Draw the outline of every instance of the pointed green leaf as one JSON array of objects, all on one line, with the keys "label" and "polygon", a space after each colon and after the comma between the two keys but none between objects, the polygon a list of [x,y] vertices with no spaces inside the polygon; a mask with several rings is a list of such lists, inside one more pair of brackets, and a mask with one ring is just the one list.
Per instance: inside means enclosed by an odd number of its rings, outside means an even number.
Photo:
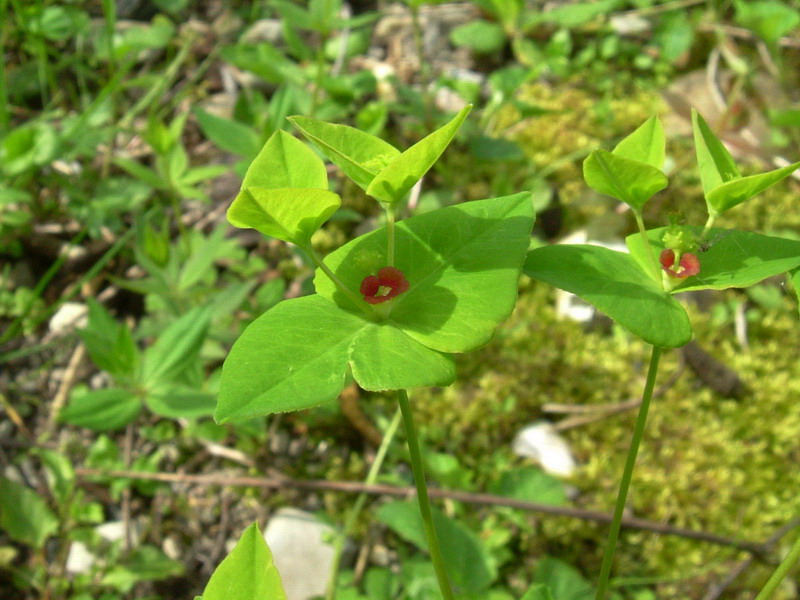
[{"label": "pointed green leaf", "polygon": [[[510,315],[516,299],[519,273],[529,242],[533,219],[532,205],[529,192],[512,196],[465,203],[403,220],[396,225],[396,267],[404,273],[410,285],[409,290],[392,301],[390,321],[416,341],[441,352],[466,352],[487,342],[496,327]],[[324,261],[351,290],[358,290],[364,278],[386,265],[386,229],[382,228],[349,243],[329,255]],[[351,306],[350,302],[319,269],[314,281],[318,293],[344,306]]]},{"label": "pointed green leaf", "polygon": [[658,168],[646,163],[616,155],[601,149],[597,149],[592,152],[583,164],[583,172],[586,183],[598,192],[611,196],[628,204],[638,211],[656,193],[664,189],[668,184],[667,178]]},{"label": "pointed green leaf", "polygon": [[657,116],[653,116],[618,144],[613,151],[614,155],[632,160],[646,163],[660,170],[663,168],[665,157],[665,137],[663,127]]},{"label": "pointed green leaf", "polygon": [[351,361],[354,378],[363,389],[371,391],[392,390],[426,386],[448,386],[455,380],[455,366],[451,357],[426,347],[413,339],[391,324],[383,323],[367,325],[357,337],[352,349]]},{"label": "pointed green leaf", "polygon": [[350,346],[358,334],[369,322],[316,295],[281,302],[250,324],[233,346],[223,366],[215,418],[219,423],[234,418],[243,418],[304,409],[333,400],[343,388]]},{"label": "pointed green leaf", "polygon": [[598,246],[580,245],[552,245],[530,251],[523,270],[527,275],[579,296],[594,306],[631,332],[649,343],[659,347],[679,347],[690,341],[692,333],[688,316],[679,303],[663,290],[657,282],[644,271],[630,255]]},{"label": "pointed green leaf", "polygon": [[[800,242],[783,238],[762,235],[750,232],[714,228],[710,231],[706,238],[710,244],[707,250],[698,253],[701,270],[697,276],[688,278],[682,283],[674,288],[673,293],[695,290],[710,289],[744,288],[755,284],[769,277],[786,272],[800,265]],[[626,242],[633,256],[640,262],[646,260],[644,245],[639,233],[627,237]],[[662,237],[666,228],[648,230],[647,234],[655,252],[659,253],[664,247]],[[700,236],[702,227],[692,227],[695,236]]]},{"label": "pointed green leaf", "polygon": [[697,158],[704,194],[707,198],[710,192],[722,184],[740,177],[740,174],[729,152],[714,134],[704,119],[694,108],[692,114],[693,131]]},{"label": "pointed green leaf", "polygon": [[424,138],[395,158],[375,177],[366,189],[367,194],[379,200],[390,204],[402,199],[405,195],[432,166],[438,159],[452,140],[471,109],[471,104],[463,109],[446,125]]},{"label": "pointed green leaf", "polygon": [[227,218],[233,226],[245,228],[250,227],[266,235],[302,246],[308,244],[313,233],[341,206],[341,199],[337,194],[323,189],[308,188],[304,189],[297,188],[270,189],[258,187],[251,187],[241,192],[228,211]]},{"label": "pointed green leaf", "polygon": [[313,143],[352,180],[363,189],[367,189],[374,177],[394,158],[401,153],[388,143],[377,137],[348,126],[328,123],[307,117],[294,116],[288,118],[301,132],[309,140]]},{"label": "pointed green leaf", "polygon": [[307,145],[284,131],[278,130],[269,138],[248,169],[242,184],[242,190],[252,187],[271,188],[292,188],[290,187],[328,189],[327,173],[323,162]]},{"label": "pointed green leaf", "polygon": [[198,107],[194,107],[193,112],[204,135],[220,148],[248,159],[257,156],[261,148],[261,142],[259,134],[252,128],[240,122],[214,115]]},{"label": "pointed green leaf", "polygon": [[706,199],[708,203],[717,213],[721,213],[751,198],[784,179],[800,167],[800,161],[791,165],[765,173],[735,179],[721,184],[706,194]]},{"label": "pointed green leaf", "polygon": [[59,523],[57,518],[47,506],[44,500],[34,491],[25,486],[0,476],[0,529],[4,530],[11,539],[25,544],[34,548],[42,548],[47,539],[57,532]]},{"label": "pointed green leaf", "polygon": [[538,562],[534,581],[546,585],[553,597],[559,600],[593,600],[596,595],[592,585],[587,581],[575,567],[563,561],[549,556],[546,556]]},{"label": "pointed green leaf", "polygon": [[[488,551],[478,536],[457,521],[450,518],[432,506],[432,517],[448,574],[457,592],[457,597],[486,597],[486,590],[497,576]],[[422,551],[428,551],[428,545],[418,507],[415,502],[396,501],[382,505],[377,514],[378,519],[403,538],[417,546]]]},{"label": "pointed green leaf", "polygon": [[211,416],[214,412],[217,397],[213,394],[182,385],[173,384],[151,391],[145,398],[145,403],[151,411],[160,416],[171,418],[195,418],[203,416]]},{"label": "pointed green leaf", "polygon": [[161,382],[172,381],[196,360],[208,329],[210,318],[210,310],[206,307],[195,307],[170,325],[145,352],[143,368],[143,380],[148,386],[154,386]]},{"label": "pointed green leaf", "polygon": [[245,530],[236,546],[215,570],[203,592],[202,600],[226,600],[243,599],[286,600],[280,576],[275,565],[270,551],[257,525],[254,523]]},{"label": "pointed green leaf", "polygon": [[133,340],[131,332],[125,323],[117,322],[101,304],[90,298],[88,302],[89,311],[87,327],[78,332],[93,362],[100,368],[118,379],[132,378],[137,370],[139,362],[139,352]]},{"label": "pointed green leaf", "polygon": [[59,420],[64,422],[98,431],[110,431],[123,428],[137,417],[141,410],[142,403],[138,397],[128,390],[113,388],[97,390],[80,393],[74,393],[69,404],[59,415]]}]

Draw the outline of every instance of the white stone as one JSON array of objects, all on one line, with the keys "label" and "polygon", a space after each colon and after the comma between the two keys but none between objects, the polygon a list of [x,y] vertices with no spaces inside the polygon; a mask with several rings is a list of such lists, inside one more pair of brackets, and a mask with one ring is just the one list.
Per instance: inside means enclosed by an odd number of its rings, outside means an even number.
[{"label": "white stone", "polygon": [[512,447],[513,451],[518,455],[531,458],[537,461],[545,472],[562,477],[570,477],[576,469],[576,462],[566,441],[558,434],[550,423],[544,422],[537,422],[522,429],[515,437]]},{"label": "white stone", "polygon": [[65,302],[51,318],[49,322],[49,330],[54,334],[58,335],[70,332],[75,328],[85,327],[87,323],[88,308],[85,304],[72,302]]},{"label": "white stone", "polygon": [[288,600],[309,600],[317,596],[324,596],[334,559],[334,549],[331,542],[334,538],[334,531],[331,527],[320,522],[310,513],[291,508],[282,508],[268,522],[264,535],[273,555],[275,564],[281,576]]},{"label": "white stone", "polygon": [[94,564],[96,557],[90,552],[85,544],[79,541],[71,542],[66,564],[66,571],[71,574],[78,574],[87,573]]}]

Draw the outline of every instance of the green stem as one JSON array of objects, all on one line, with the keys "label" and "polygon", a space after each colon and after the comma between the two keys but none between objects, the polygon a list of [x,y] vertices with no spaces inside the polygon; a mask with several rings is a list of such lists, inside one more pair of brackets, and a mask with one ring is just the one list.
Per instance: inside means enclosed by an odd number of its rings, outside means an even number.
[{"label": "green stem", "polygon": [[325,58],[325,47],[328,37],[327,33],[320,34],[320,41],[317,56],[317,61],[314,88],[312,94],[312,103],[309,117],[310,116],[313,118],[320,103],[320,94],[322,90],[322,84],[324,76]]},{"label": "green stem", "polygon": [[715,214],[709,214],[709,215],[701,234],[701,238],[704,242],[706,239],[706,237],[716,219],[717,215]]},{"label": "green stem", "polygon": [[755,600],[768,600],[775,591],[791,569],[800,559],[800,537],[798,537],[788,555],[777,568]]},{"label": "green stem", "polygon": [[637,209],[633,209],[633,213],[635,217],[639,231],[643,239],[645,246],[646,246],[649,259],[653,268],[653,274],[657,276],[661,270],[660,268],[646,231],[641,212]]},{"label": "green stem", "polygon": [[387,265],[393,267],[395,258],[395,216],[393,207],[385,206],[387,222]]},{"label": "green stem", "polygon": [[652,396],[662,349],[654,346],[651,355],[645,387],[625,465],[623,474],[617,498],[609,535],[603,558],[596,596],[596,600],[605,600],[608,592],[610,576],[615,550],[621,527],[621,523],[640,443],[642,439],[650,403]]},{"label": "green stem", "polygon": [[426,484],[422,457],[411,410],[406,390],[401,389],[397,391],[398,400],[403,417],[407,440],[417,493],[417,497],[424,528],[433,565],[444,600],[451,600],[455,599],[447,574],[441,550],[434,525]]},{"label": "green stem", "polygon": [[[367,494],[363,493],[358,496],[355,504],[347,514],[343,528],[335,543],[333,564],[325,596],[326,600],[335,600],[338,575],[341,557],[347,536],[351,533],[367,499]],[[392,441],[399,427],[401,416],[401,412],[398,408],[385,432],[381,443],[365,480],[366,485],[374,485]]]},{"label": "green stem", "polygon": [[[5,67],[0,70],[0,137],[6,132],[9,126],[10,118]],[[0,56],[5,56],[6,36],[7,29],[6,24],[8,20],[7,0],[0,0]]]},{"label": "green stem", "polygon": [[336,286],[355,306],[359,308],[373,320],[375,316],[375,312],[368,307],[361,298],[360,298],[341,281],[335,274],[322,260],[313,248],[310,243],[299,247],[308,254],[316,266],[326,274]]}]

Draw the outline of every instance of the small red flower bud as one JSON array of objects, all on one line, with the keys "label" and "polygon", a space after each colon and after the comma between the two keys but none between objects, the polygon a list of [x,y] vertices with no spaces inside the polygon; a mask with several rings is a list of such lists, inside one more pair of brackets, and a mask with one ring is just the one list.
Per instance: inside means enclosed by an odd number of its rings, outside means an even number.
[{"label": "small red flower bud", "polygon": [[700,263],[699,259],[695,254],[686,252],[682,256],[680,262],[681,271],[679,277],[684,278],[694,276],[700,272]]},{"label": "small red flower bud", "polygon": [[698,257],[694,254],[690,252],[685,252],[681,255],[679,265],[675,269],[675,252],[671,249],[665,249],[660,253],[659,261],[664,271],[672,277],[682,279],[697,275],[700,271],[700,262]]},{"label": "small red flower bud", "polygon": [[665,270],[669,270],[673,266],[675,259],[675,255],[674,250],[667,248],[662,251],[659,258],[660,263]]},{"label": "small red flower bud", "polygon": [[389,300],[403,293],[409,289],[409,283],[401,271],[393,267],[384,267],[378,271],[377,275],[369,275],[361,282],[360,291],[364,297],[364,301],[370,304],[378,304]]}]

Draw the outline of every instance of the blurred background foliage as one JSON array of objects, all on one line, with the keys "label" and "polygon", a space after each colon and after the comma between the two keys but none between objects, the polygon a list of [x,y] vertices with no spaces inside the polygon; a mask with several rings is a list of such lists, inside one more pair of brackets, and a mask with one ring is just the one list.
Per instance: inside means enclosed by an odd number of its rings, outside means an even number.
[{"label": "blurred background foliage", "polygon": [[[0,0],[0,401],[0,588],[3,598],[191,598],[247,524],[290,504],[339,525],[353,499],[340,493],[215,487],[89,474],[86,469],[361,481],[394,410],[388,398],[351,389],[341,402],[311,411],[217,427],[211,418],[222,360],[244,326],[279,301],[311,292],[312,266],[290,246],[227,225],[223,217],[248,165],[266,139],[294,113],[356,126],[406,148],[467,103],[476,105],[461,134],[403,208],[408,216],[465,201],[531,189],[538,215],[533,244],[565,239],[616,242],[635,229],[630,215],[583,184],[580,163],[595,146],[610,147],[655,112],[667,125],[669,186],[645,210],[648,224],[703,223],[705,208],[691,144],[689,110],[696,106],[747,171],[776,167],[800,157],[800,3],[796,0],[672,0],[389,2],[374,1]],[[517,311],[488,346],[459,360],[459,381],[449,388],[413,392],[433,479],[437,486],[607,511],[613,502],[634,412],[604,412],[603,406],[636,398],[644,376],[645,347],[598,316],[577,323],[548,287],[524,279]],[[796,345],[797,301],[777,279],[748,290],[701,294],[688,300],[702,359],[677,351],[668,355],[634,481],[629,510],[644,519],[760,542],[800,512],[797,433],[800,429],[800,364]],[[446,500],[440,508],[465,526],[486,572],[475,593],[499,600],[518,595],[533,581],[555,582],[575,598],[591,597],[590,581],[598,569],[606,528],[597,523]],[[706,598],[747,554],[732,548],[627,529],[617,561],[619,599]],[[403,507],[375,501],[359,522],[355,541],[368,566],[347,555],[341,578],[343,598],[433,598],[429,566],[402,525]],[[725,215],[720,225],[800,238],[796,179]],[[363,192],[331,169],[332,184],[345,204],[312,241],[322,254],[381,224],[380,210]],[[578,464],[569,477],[555,477],[513,451],[513,439],[524,426],[544,420],[555,424]],[[758,561],[726,587],[724,598],[751,598],[773,568]],[[392,445],[380,482],[410,486],[402,443]],[[726,388],[707,375],[723,364],[739,387]],[[576,423],[556,410],[573,405],[598,418]],[[776,598],[798,598],[797,583],[790,579]],[[779,540],[773,559],[792,539]]]}]

